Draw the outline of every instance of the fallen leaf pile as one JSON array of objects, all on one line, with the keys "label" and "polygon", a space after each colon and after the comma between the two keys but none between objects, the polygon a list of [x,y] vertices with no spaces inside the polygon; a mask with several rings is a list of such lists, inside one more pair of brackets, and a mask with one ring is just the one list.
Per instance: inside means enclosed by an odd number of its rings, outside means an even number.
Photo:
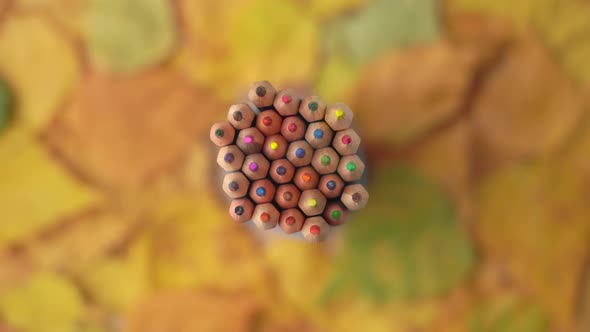
[{"label": "fallen leaf pile", "polygon": [[[585,0],[217,0],[0,0],[0,332],[166,332],[170,331],[319,332],[590,332],[590,113],[590,3]],[[354,110],[355,130],[363,140],[360,154],[367,166],[369,203],[321,243],[309,243],[279,232],[261,232],[231,221],[217,168],[217,149],[208,140],[211,124],[226,120],[231,103],[245,99],[251,83],[263,80],[332,102],[345,102]]]}]

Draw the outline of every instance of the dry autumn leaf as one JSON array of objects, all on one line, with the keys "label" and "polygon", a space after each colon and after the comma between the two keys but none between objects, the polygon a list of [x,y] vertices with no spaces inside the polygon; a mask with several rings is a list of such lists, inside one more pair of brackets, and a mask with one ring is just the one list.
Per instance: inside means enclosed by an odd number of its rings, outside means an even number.
[{"label": "dry autumn leaf", "polygon": [[585,106],[584,98],[572,83],[552,61],[537,40],[531,37],[521,39],[514,43],[484,80],[474,104],[473,117],[474,131],[482,145],[478,150],[480,162],[487,168],[493,168],[507,161],[548,156],[562,146],[583,114]]},{"label": "dry autumn leaf", "polygon": [[35,130],[44,128],[48,122],[64,101],[64,99],[78,81],[79,75],[79,65],[72,45],[49,24],[43,19],[37,16],[25,15],[20,16],[14,15],[7,18],[2,24],[0,31],[0,73],[13,89],[17,100],[16,115],[28,128]]},{"label": "dry autumn leaf", "polygon": [[252,235],[243,226],[235,224],[227,215],[226,211],[205,192],[198,195],[190,196],[169,195],[162,198],[153,211],[154,225],[148,232],[151,243],[151,259],[155,283],[160,287],[212,287],[223,290],[255,290],[258,297],[263,298],[269,297],[269,287],[268,272],[262,259],[260,251]]},{"label": "dry autumn leaf", "polygon": [[118,256],[105,256],[100,259],[95,261],[93,265],[86,265],[78,275],[82,287],[89,298],[95,303],[111,312],[120,313],[124,314],[128,312],[149,295],[153,288],[150,278],[149,269],[149,244],[146,237],[140,237],[122,254]]},{"label": "dry autumn leaf", "polygon": [[250,332],[254,327],[256,315],[259,311],[259,306],[248,293],[228,293],[216,291],[205,291],[184,290],[180,291],[170,291],[155,295],[148,299],[141,305],[137,307],[131,315],[125,329],[126,332],[158,332],[181,331],[205,331],[228,332]]},{"label": "dry autumn leaf", "polygon": [[581,273],[590,233],[590,223],[588,225],[587,188],[570,169],[554,162],[515,166],[505,169],[489,177],[484,181],[477,199],[477,212],[479,219],[476,229],[485,256],[503,262],[510,276],[522,287],[530,290],[536,300],[547,312],[558,327],[567,330],[572,329],[575,302],[578,291],[578,277]]},{"label": "dry autumn leaf", "polygon": [[347,225],[345,243],[340,253],[330,281],[322,296],[326,300],[339,299],[348,291],[381,303],[398,303],[404,301],[413,301],[443,295],[464,280],[470,271],[474,261],[474,254],[472,246],[447,199],[437,187],[414,171],[400,167],[387,167],[376,173],[370,189],[371,196],[367,208],[354,216]]},{"label": "dry autumn leaf", "polygon": [[69,220],[42,234],[33,240],[23,244],[25,252],[42,268],[72,272],[78,272],[95,264],[104,256],[116,250],[126,242],[130,234],[138,225],[136,220],[121,213],[100,210],[86,212]]},{"label": "dry autumn leaf", "polygon": [[157,70],[130,77],[118,78],[96,74],[91,76],[80,86],[68,107],[56,117],[56,121],[47,134],[49,143],[67,163],[73,167],[86,178],[107,188],[125,188],[140,187],[177,165],[189,152],[192,146],[192,142],[200,137],[204,140],[211,119],[225,112],[201,90],[193,87],[177,75],[161,70]]},{"label": "dry autumn leaf", "polygon": [[276,281],[276,294],[284,301],[297,306],[299,310],[309,313],[317,309],[317,299],[321,291],[325,288],[327,280],[327,275],[330,264],[332,263],[327,254],[325,245],[311,245],[301,240],[282,238],[275,238],[268,241],[265,246],[265,257],[268,264],[272,270]]},{"label": "dry autumn leaf", "polygon": [[99,195],[77,181],[49,155],[37,141],[33,139],[27,131],[18,127],[12,127],[1,136],[0,143],[0,172],[3,176],[0,186],[0,208],[2,215],[0,222],[0,246],[11,244],[29,237],[38,232],[57,223],[62,218],[76,214],[97,204],[100,199]]},{"label": "dry autumn leaf", "polygon": [[459,112],[472,78],[472,58],[447,42],[440,42],[434,45],[386,55],[364,69],[359,82],[354,92],[354,101],[351,106],[358,115],[358,120],[362,130],[363,138],[367,141],[388,143],[394,145],[401,145],[413,140],[451,118]]},{"label": "dry autumn leaf", "polygon": [[60,275],[46,272],[37,274],[26,280],[19,286],[4,292],[0,293],[0,314],[10,325],[21,331],[42,332],[78,332],[78,324],[83,315],[84,305],[81,296],[68,279]]},{"label": "dry autumn leaf", "polygon": [[[248,87],[252,82],[263,79],[271,81],[276,88],[287,86],[305,86],[311,82],[317,68],[319,28],[311,15],[290,1],[258,0],[242,1],[235,5],[219,6],[224,3],[234,4],[235,0],[212,4],[202,1],[193,4],[185,3],[183,8],[190,8],[183,14],[185,23],[188,27],[188,46],[176,59],[173,66],[199,83],[210,86],[217,96],[225,100],[230,100]],[[211,17],[203,18],[209,8],[213,8]]]},{"label": "dry autumn leaf", "polygon": [[161,61],[173,51],[176,41],[176,35],[174,17],[170,2],[165,0],[90,0],[90,4],[84,16],[84,29],[88,51],[91,59],[96,66],[107,71],[129,73],[151,66]]},{"label": "dry autumn leaf", "polygon": [[5,82],[0,79],[0,134],[8,125],[8,123],[12,116],[13,110],[13,103],[14,103],[13,99],[12,92]]},{"label": "dry autumn leaf", "polygon": [[82,16],[88,6],[89,0],[11,0],[15,3],[13,5],[14,11],[23,13],[33,13],[36,15],[45,15],[53,23],[58,24],[60,28],[65,28],[67,32],[79,37],[82,35]]}]

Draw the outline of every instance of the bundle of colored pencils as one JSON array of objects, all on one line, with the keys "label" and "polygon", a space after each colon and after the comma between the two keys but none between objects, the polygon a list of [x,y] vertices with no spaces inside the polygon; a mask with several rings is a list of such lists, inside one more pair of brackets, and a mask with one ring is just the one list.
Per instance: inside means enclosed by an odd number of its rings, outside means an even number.
[{"label": "bundle of colored pencils", "polygon": [[290,89],[278,91],[267,81],[261,81],[253,84],[248,94],[248,102],[236,104],[230,107],[227,120],[213,125],[210,134],[210,140],[220,148],[216,163],[226,172],[223,182],[223,190],[232,201],[229,210],[231,217],[238,223],[251,221],[260,229],[272,229],[278,224],[285,233],[301,232],[308,241],[321,241],[326,239],[332,227],[345,223],[349,211],[359,210],[367,204],[369,194],[360,181],[365,170],[365,164],[357,154],[361,141],[359,136],[351,127],[353,114],[349,107],[341,103],[327,105],[320,97],[314,96],[302,98]]}]

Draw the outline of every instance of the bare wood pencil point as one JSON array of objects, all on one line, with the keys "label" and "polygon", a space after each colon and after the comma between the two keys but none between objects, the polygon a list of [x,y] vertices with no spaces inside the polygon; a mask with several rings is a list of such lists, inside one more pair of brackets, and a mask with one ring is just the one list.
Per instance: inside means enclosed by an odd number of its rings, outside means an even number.
[{"label": "bare wood pencil point", "polygon": [[330,225],[335,226],[345,223],[348,217],[348,211],[344,205],[338,201],[328,203],[324,211],[323,216],[324,218]]},{"label": "bare wood pencil point", "polygon": [[318,149],[329,146],[331,144],[334,133],[328,124],[323,121],[318,121],[308,125],[305,136],[306,141],[310,144],[313,148]]},{"label": "bare wood pencil point", "polygon": [[243,173],[239,172],[232,172],[234,173],[229,173],[224,176],[223,187],[222,187],[227,196],[233,199],[240,198],[247,194],[250,183]]},{"label": "bare wood pencil point", "polygon": [[273,105],[279,114],[283,116],[287,116],[296,115],[298,112],[299,106],[301,99],[297,93],[292,89],[286,89],[279,92],[276,96]]},{"label": "bare wood pencil point", "polygon": [[242,168],[242,172],[251,180],[257,180],[265,178],[267,176],[270,166],[269,162],[262,154],[258,153],[256,154],[252,154],[245,157],[244,162]]},{"label": "bare wood pencil point", "polygon": [[235,222],[240,223],[246,222],[250,220],[252,216],[254,210],[254,206],[250,199],[246,198],[236,199],[232,200],[229,209],[229,213]]},{"label": "bare wood pencil point", "polygon": [[298,232],[302,229],[305,218],[305,216],[297,209],[294,208],[292,209],[283,210],[280,215],[279,224],[281,228],[286,234],[290,234]]},{"label": "bare wood pencil point", "polygon": [[319,189],[327,198],[331,199],[335,198],[339,198],[344,188],[344,181],[336,174],[329,174],[321,177],[318,187]]},{"label": "bare wood pencil point", "polygon": [[235,136],[235,129],[226,121],[222,121],[224,122],[219,122],[214,124],[211,128],[210,133],[210,140],[216,145],[220,147],[226,146],[232,144],[234,140]]},{"label": "bare wood pencil point", "polygon": [[270,176],[275,183],[281,184],[290,182],[293,178],[295,171],[295,167],[286,159],[280,159],[272,162],[270,168],[269,172]]},{"label": "bare wood pencil point", "polygon": [[339,154],[343,156],[356,154],[361,143],[361,139],[359,135],[351,128],[347,129],[336,132],[332,144],[334,148]]},{"label": "bare wood pencil point", "polygon": [[262,111],[257,117],[256,120],[256,126],[265,136],[269,136],[278,134],[281,129],[283,119],[278,113],[272,110]]},{"label": "bare wood pencil point", "polygon": [[255,116],[256,116],[254,112],[250,107],[250,106],[244,103],[236,104],[231,106],[228,112],[227,120],[234,128],[239,130],[248,128],[252,126]]},{"label": "bare wood pencil point", "polygon": [[283,121],[281,129],[281,136],[282,134],[289,143],[294,141],[301,140],[304,138],[307,127],[306,123],[300,116],[296,115],[297,116],[292,116],[286,117]]},{"label": "bare wood pencil point", "polygon": [[306,219],[302,228],[301,232],[305,239],[310,242],[320,242],[326,239],[329,234],[331,229],[330,225],[326,222],[324,218],[319,216]]},{"label": "bare wood pencil point", "polygon": [[327,109],[325,116],[325,120],[328,124],[334,131],[338,131],[350,128],[353,118],[353,113],[347,105],[343,103],[338,103],[330,105]]},{"label": "bare wood pencil point", "polygon": [[277,225],[280,215],[279,211],[270,203],[266,203],[264,204],[260,204],[255,206],[252,218],[253,223],[261,230],[273,229]]},{"label": "bare wood pencil point", "polygon": [[335,172],[338,166],[340,159],[339,155],[333,148],[329,147],[325,147],[315,151],[311,163],[314,169],[321,175],[333,173]]},{"label": "bare wood pencil point", "polygon": [[313,156],[313,149],[304,139],[299,141],[293,142],[289,146],[287,152],[287,159],[296,167],[300,167],[305,166],[310,164]]},{"label": "bare wood pencil point", "polygon": [[257,128],[252,127],[250,128],[244,129],[239,132],[238,137],[236,141],[236,145],[247,155],[258,153],[262,152],[262,147],[264,143],[265,137]]},{"label": "bare wood pencil point", "polygon": [[279,186],[276,191],[275,197],[275,201],[282,209],[294,208],[298,206],[301,193],[299,189],[295,185],[291,184],[285,184]]},{"label": "bare wood pencil point", "polygon": [[269,179],[258,180],[253,182],[250,187],[249,197],[257,204],[268,203],[272,202],[275,196],[276,188]]},{"label": "bare wood pencil point", "polygon": [[319,176],[317,172],[310,166],[306,166],[296,170],[293,181],[298,188],[303,191],[317,188],[319,180]]},{"label": "bare wood pencil point", "polygon": [[326,104],[321,97],[315,96],[311,96],[303,99],[300,105],[299,114],[308,122],[313,122],[318,121],[323,119],[325,115]]},{"label": "bare wood pencil point", "polygon": [[270,160],[274,160],[282,158],[285,156],[288,145],[287,141],[285,139],[282,135],[278,134],[276,135],[268,136],[265,141],[263,148],[263,152],[266,157]]},{"label": "bare wood pencil point", "polygon": [[253,84],[250,89],[248,93],[248,99],[255,105],[259,108],[267,107],[272,105],[274,101],[276,93],[276,90],[269,81],[258,81]]},{"label": "bare wood pencil point", "polygon": [[217,160],[218,165],[225,171],[228,172],[236,171],[240,169],[243,163],[244,159],[244,155],[242,151],[235,145],[226,146],[221,148],[218,153]]},{"label": "bare wood pencil point", "polygon": [[361,209],[365,207],[369,199],[369,195],[367,191],[362,184],[354,184],[345,187],[341,199],[342,202],[349,210],[354,211]]},{"label": "bare wood pencil point", "polygon": [[301,210],[305,215],[310,216],[320,215],[324,211],[327,201],[324,195],[320,191],[316,189],[308,190],[302,192],[298,205]]},{"label": "bare wood pencil point", "polygon": [[338,173],[342,178],[345,182],[357,181],[361,179],[364,173],[365,165],[358,155],[352,155],[348,156],[345,156],[341,158],[338,168]]}]

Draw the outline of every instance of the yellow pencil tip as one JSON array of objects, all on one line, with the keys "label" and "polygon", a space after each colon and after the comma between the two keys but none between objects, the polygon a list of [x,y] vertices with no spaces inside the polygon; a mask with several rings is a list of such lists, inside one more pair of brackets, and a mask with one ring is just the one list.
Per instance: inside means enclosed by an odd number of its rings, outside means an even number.
[{"label": "yellow pencil tip", "polygon": [[317,206],[317,202],[316,199],[312,199],[314,198],[310,199],[307,202],[308,206],[312,207],[316,207]]},{"label": "yellow pencil tip", "polygon": [[277,150],[279,148],[279,144],[276,142],[274,141],[270,143],[270,148],[273,150]]},{"label": "yellow pencil tip", "polygon": [[344,111],[342,110],[336,110],[335,112],[335,116],[338,120],[343,118],[344,116]]}]

